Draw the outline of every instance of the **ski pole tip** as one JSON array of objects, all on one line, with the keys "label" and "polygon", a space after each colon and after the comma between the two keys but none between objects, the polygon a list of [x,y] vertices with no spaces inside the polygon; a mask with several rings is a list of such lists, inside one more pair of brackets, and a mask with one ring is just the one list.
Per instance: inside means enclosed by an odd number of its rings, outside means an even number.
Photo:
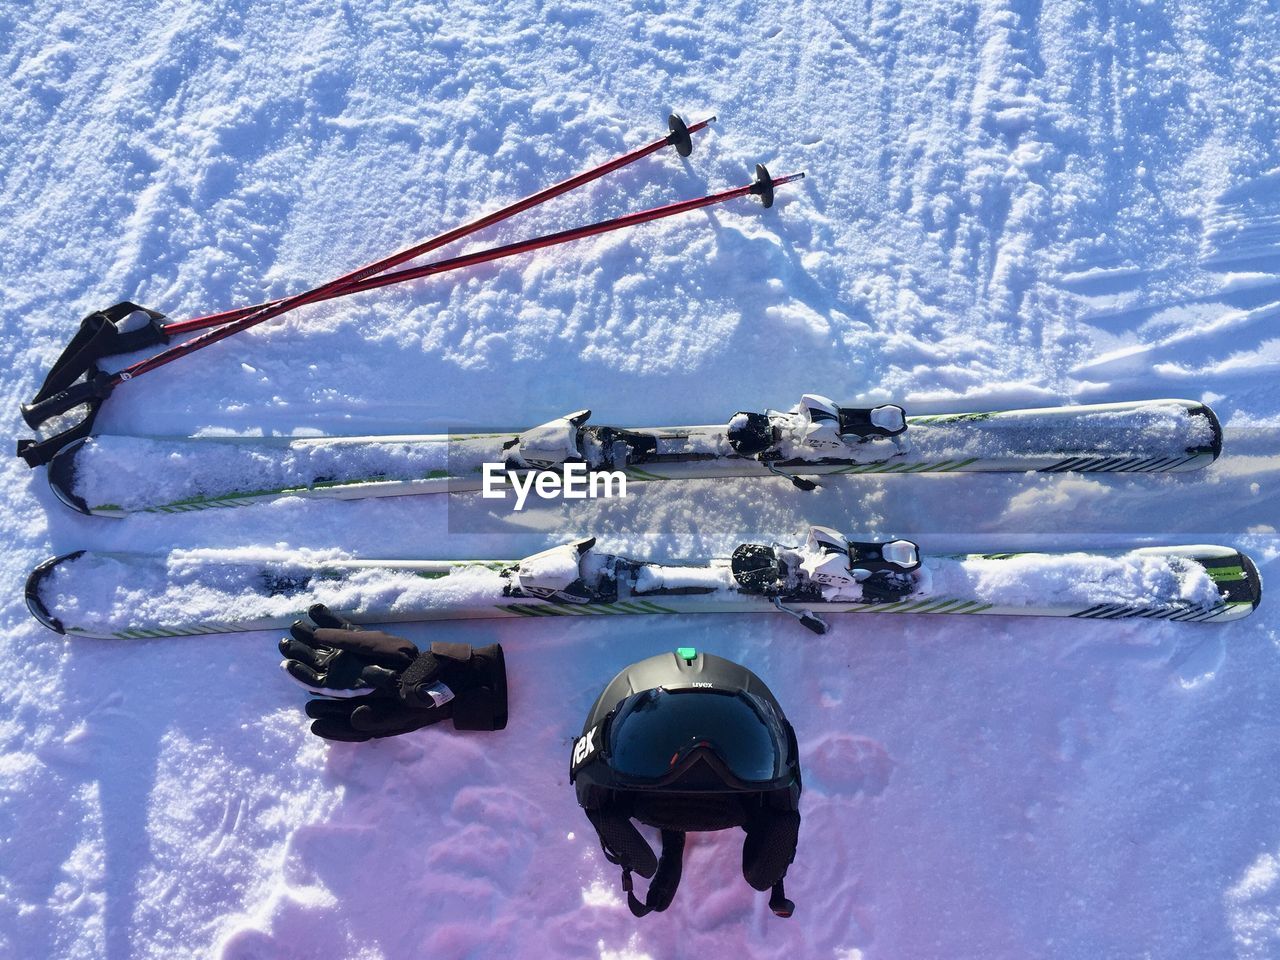
[{"label": "ski pole tip", "polygon": [[674,147],[680,157],[687,157],[691,154],[693,146],[691,136],[691,130],[679,115],[671,113],[668,118],[669,133],[666,139],[666,143]]},{"label": "ski pole tip", "polygon": [[773,206],[774,196],[774,187],[779,181],[774,179],[763,163],[757,163],[755,167],[755,177],[749,191],[760,198],[764,209]]},{"label": "ski pole tip", "polygon": [[716,119],[714,116],[690,125],[686,125],[682,118],[676,113],[671,113],[668,118],[669,135],[665,138],[667,144],[673,146],[681,157],[687,157],[691,154],[693,147],[691,135],[703,129]]},{"label": "ski pole tip", "polygon": [[776,187],[804,179],[805,175],[803,172],[774,178],[762,164],[757,164],[756,171],[756,178],[751,187],[751,192],[760,197],[764,208],[772,207],[774,199],[774,192]]}]

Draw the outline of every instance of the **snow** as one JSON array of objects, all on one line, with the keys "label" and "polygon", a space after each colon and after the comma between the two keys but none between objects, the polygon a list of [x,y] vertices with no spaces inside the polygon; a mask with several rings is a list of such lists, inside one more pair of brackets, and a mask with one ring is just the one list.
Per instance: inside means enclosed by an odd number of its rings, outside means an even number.
[{"label": "snow", "polygon": [[[390,481],[426,478],[434,471],[446,474],[449,457],[448,440],[427,444],[406,442],[401,437],[369,442],[343,442],[316,438],[276,440],[262,446],[226,438],[175,443],[147,437],[113,437],[105,444],[90,438],[77,453],[72,492],[94,506],[110,505],[123,509],[229,493],[305,487],[321,480],[376,477]],[[157,500],[155,490],[163,488],[168,496]]]},{"label": "snow", "polygon": [[[563,545],[542,552],[532,557],[522,559],[517,568],[515,578],[520,585],[537,589],[564,590],[580,578],[580,553],[575,545]],[[501,596],[501,586],[491,581],[489,587],[497,586],[497,596]],[[493,599],[494,594],[490,592],[489,599]]]},{"label": "snow", "polygon": [[[755,161],[807,179],[780,188],[771,211],[745,200],[557,249],[299,311],[127,385],[103,407],[101,430],[136,435],[411,435],[540,423],[590,405],[599,424],[710,423],[816,391],[846,404],[902,403],[910,414],[1180,396],[1213,403],[1226,428],[1224,460],[1205,472],[1157,477],[849,477],[804,496],[783,479],[637,484],[628,498],[588,502],[500,525],[477,497],[319,503],[295,498],[233,510],[109,520],[72,515],[20,461],[7,459],[1,567],[9,584],[0,640],[0,956],[65,958],[548,957],[1272,958],[1280,947],[1280,753],[1273,716],[1280,638],[1274,601],[1238,624],[1024,621],[998,618],[846,617],[817,638],[783,617],[567,618],[398,627],[414,641],[503,642],[511,675],[511,728],[498,735],[432,730],[366,745],[325,745],[306,733],[299,693],[277,668],[276,633],[128,642],[62,640],[32,621],[19,598],[26,573],[47,556],[72,550],[305,549],[371,557],[522,557],[582,535],[607,535],[611,549],[678,560],[758,539],[794,542],[814,522],[859,538],[909,536],[930,551],[1118,548],[1156,541],[1224,543],[1250,550],[1272,582],[1280,575],[1275,318],[1280,306],[1280,15],[1266,3],[1124,2],[763,5],[450,3],[121,5],[49,0],[0,8],[1,351],[12,436],[26,435],[17,414],[85,313],[127,298],[180,318],[298,291],[657,137],[669,111],[719,118],[684,162],[667,151],[444,252],[465,252],[746,183]],[[797,727],[805,773],[800,849],[787,881],[796,917],[777,921],[740,877],[740,836],[691,836],[681,890],[667,915],[634,920],[565,780],[569,745],[596,694],[622,665],[682,644],[741,660],[768,681]]]},{"label": "snow", "polygon": [[723,590],[734,586],[733,576],[727,566],[694,568],[656,564],[643,566],[637,573],[635,588],[636,592],[641,594],[665,589],[670,590],[688,589],[714,591]]},{"label": "snow", "polygon": [[932,589],[937,595],[972,595],[986,602],[1009,606],[1032,606],[1055,603],[1076,604],[1086,607],[1097,604],[1176,599],[1192,603],[1211,603],[1218,594],[1210,577],[1200,569],[1185,570],[1166,558],[1132,554],[1098,560],[1079,553],[1065,553],[1046,560],[1032,555],[1003,560],[970,559],[961,563],[931,563]]}]

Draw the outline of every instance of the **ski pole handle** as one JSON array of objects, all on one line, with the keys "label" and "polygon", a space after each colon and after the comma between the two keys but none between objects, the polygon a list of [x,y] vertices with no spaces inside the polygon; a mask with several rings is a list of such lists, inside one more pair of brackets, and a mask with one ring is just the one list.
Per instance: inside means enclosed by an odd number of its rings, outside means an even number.
[{"label": "ski pole handle", "polygon": [[102,372],[97,372],[88,379],[73,385],[39,402],[21,405],[20,409],[23,419],[34,430],[53,417],[85,404],[95,408],[109,395],[116,385],[115,379],[112,375]]},{"label": "ski pole handle", "polygon": [[[76,423],[59,432],[40,440],[26,438],[18,440],[17,455],[33,468],[47,464],[62,450],[78,441],[88,437],[92,432],[95,421],[104,398],[95,396],[69,404],[68,410],[78,405],[85,407],[85,415]],[[86,384],[82,384],[72,390],[80,391]],[[57,416],[56,412],[49,411],[49,416]],[[58,398],[50,398],[47,404]]]},{"label": "ski pole handle", "polygon": [[90,435],[102,403],[119,381],[117,376],[91,369],[91,377],[37,403],[25,404],[20,407],[24,420],[34,429],[51,419],[79,407],[84,407],[84,415],[76,422],[41,440],[20,439],[17,446],[17,453],[31,468],[46,464],[63,448]]}]

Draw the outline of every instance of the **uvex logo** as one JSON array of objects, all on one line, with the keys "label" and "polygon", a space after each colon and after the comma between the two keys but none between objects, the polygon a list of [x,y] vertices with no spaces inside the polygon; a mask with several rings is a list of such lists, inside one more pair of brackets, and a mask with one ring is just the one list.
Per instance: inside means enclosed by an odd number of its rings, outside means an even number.
[{"label": "uvex logo", "polygon": [[572,765],[576,768],[586,761],[596,751],[595,737],[599,727],[594,727],[575,742],[572,759]]}]

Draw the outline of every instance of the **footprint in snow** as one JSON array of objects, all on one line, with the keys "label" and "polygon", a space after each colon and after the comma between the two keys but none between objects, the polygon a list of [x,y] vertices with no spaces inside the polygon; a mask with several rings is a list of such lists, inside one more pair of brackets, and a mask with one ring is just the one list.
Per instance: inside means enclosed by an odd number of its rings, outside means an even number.
[{"label": "footprint in snow", "polygon": [[802,762],[807,784],[830,794],[840,794],[876,796],[885,791],[896,765],[883,744],[870,738],[849,734],[837,733],[824,737],[808,749],[802,749]]}]

